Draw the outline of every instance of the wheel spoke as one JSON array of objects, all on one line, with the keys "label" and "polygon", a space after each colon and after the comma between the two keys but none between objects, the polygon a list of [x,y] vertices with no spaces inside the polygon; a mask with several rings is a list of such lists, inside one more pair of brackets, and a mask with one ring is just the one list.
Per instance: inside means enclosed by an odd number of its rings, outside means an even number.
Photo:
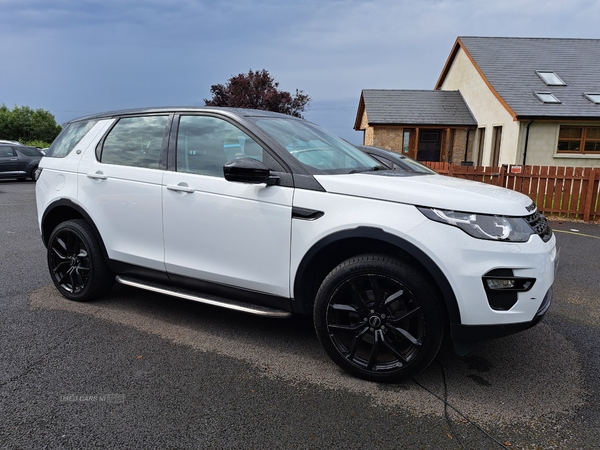
[{"label": "wheel spoke", "polygon": [[364,300],[361,295],[355,282],[355,280],[351,280],[349,284],[350,284],[350,289],[352,298],[357,307],[364,313],[366,312],[368,308]]},{"label": "wheel spoke", "polygon": [[67,254],[62,254],[56,246],[52,246],[52,251],[59,259],[63,260],[67,260],[69,258],[65,255]]},{"label": "wheel spoke", "polygon": [[363,337],[367,332],[369,327],[365,327],[355,336],[350,345],[348,358],[352,360],[355,356],[356,351],[358,348],[359,344]]},{"label": "wheel spoke", "polygon": [[389,329],[393,330],[401,335],[412,343],[413,345],[420,346],[422,345],[422,341],[418,339],[417,339],[413,336],[406,330],[402,328],[399,328],[394,326],[388,325],[388,329]]},{"label": "wheel spoke", "polygon": [[403,315],[402,317],[389,318],[388,323],[395,324],[396,324],[403,321],[412,319],[413,318],[419,313],[420,313],[421,308],[420,307],[416,307],[416,308]]},{"label": "wheel spoke", "polygon": [[380,349],[380,342],[382,338],[382,334],[381,330],[376,330],[373,336],[374,340],[369,357],[367,364],[367,370],[371,370],[377,361],[379,355]]},{"label": "wheel spoke", "polygon": [[373,298],[376,306],[382,306],[383,295],[376,277],[372,275],[368,277],[371,287],[373,295]]},{"label": "wheel spoke", "polygon": [[328,325],[328,329],[330,332],[335,331],[350,333],[354,333],[364,327],[365,327],[364,323],[357,323],[355,324],[346,325],[340,324],[332,324]]},{"label": "wheel spoke", "polygon": [[357,309],[350,305],[342,304],[336,303],[338,304],[331,304],[330,307],[332,310],[337,311],[349,312],[359,314],[359,312]]},{"label": "wheel spoke", "polygon": [[67,270],[58,280],[58,283],[61,285],[65,284],[64,283],[64,281],[67,277],[69,273]]},{"label": "wheel spoke", "polygon": [[404,289],[401,289],[388,297],[385,301],[385,306],[387,306],[395,300],[402,296],[404,293],[405,292]]},{"label": "wheel spoke", "polygon": [[60,269],[64,267],[65,265],[68,266],[69,264],[69,262],[67,261],[62,261],[57,264],[56,265],[53,269],[53,273],[56,274],[58,273]]},{"label": "wheel spoke", "polygon": [[382,342],[385,347],[389,350],[400,360],[405,364],[408,362],[406,358],[400,353],[399,353],[393,345],[389,343],[387,338],[386,338],[385,334],[382,334]]}]

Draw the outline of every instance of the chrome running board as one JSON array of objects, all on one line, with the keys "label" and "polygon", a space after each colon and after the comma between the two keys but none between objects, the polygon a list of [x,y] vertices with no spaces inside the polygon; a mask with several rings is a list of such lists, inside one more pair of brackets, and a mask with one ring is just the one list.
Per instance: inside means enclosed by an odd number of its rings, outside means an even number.
[{"label": "chrome running board", "polygon": [[292,317],[292,313],[285,311],[247,303],[240,302],[206,294],[199,295],[177,288],[167,287],[153,283],[134,279],[120,275],[115,278],[118,283],[162,294],[189,300],[233,310],[260,316],[274,318],[287,318]]}]

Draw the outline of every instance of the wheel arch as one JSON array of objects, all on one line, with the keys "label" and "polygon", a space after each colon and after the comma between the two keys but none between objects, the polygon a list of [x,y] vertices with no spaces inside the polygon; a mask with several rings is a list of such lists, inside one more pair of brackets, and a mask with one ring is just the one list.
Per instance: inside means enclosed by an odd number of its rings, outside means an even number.
[{"label": "wheel arch", "polygon": [[43,243],[46,247],[51,234],[58,224],[67,220],[82,219],[86,221],[90,227],[102,251],[104,258],[108,258],[107,252],[100,234],[92,219],[82,207],[69,199],[59,199],[48,206],[44,212],[41,222],[41,230]]},{"label": "wheel arch", "polygon": [[300,314],[311,314],[315,296],[320,285],[329,272],[343,261],[353,256],[368,253],[378,253],[409,261],[418,265],[420,270],[431,279],[444,301],[450,323],[457,324],[461,323],[458,305],[454,291],[444,273],[427,254],[413,244],[399,237],[374,227],[358,227],[354,229],[340,231],[327,236],[313,245],[305,255],[298,267],[294,281],[293,294],[293,309]]}]

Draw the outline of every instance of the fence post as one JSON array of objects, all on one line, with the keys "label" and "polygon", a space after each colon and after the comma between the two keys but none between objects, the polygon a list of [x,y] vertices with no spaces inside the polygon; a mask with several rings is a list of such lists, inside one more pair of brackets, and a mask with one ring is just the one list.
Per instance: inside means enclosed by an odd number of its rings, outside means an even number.
[{"label": "fence post", "polygon": [[507,166],[506,165],[502,165],[500,168],[498,180],[496,184],[498,186],[505,187],[507,170]]},{"label": "fence post", "polygon": [[583,218],[584,222],[589,223],[591,216],[592,204],[594,200],[594,195],[593,195],[595,180],[595,171],[593,168],[589,170],[588,183],[588,187],[587,192],[584,209],[584,216]]}]

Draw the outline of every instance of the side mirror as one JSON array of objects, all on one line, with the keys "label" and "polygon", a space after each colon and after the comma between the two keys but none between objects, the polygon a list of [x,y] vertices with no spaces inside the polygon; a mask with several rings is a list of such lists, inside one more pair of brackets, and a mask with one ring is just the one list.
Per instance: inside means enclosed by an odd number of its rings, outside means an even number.
[{"label": "side mirror", "polygon": [[269,168],[262,162],[253,158],[237,158],[226,163],[223,168],[224,176],[227,181],[248,183],[253,184],[258,184],[265,183],[268,185],[276,184],[279,178],[275,177],[271,177]]}]

